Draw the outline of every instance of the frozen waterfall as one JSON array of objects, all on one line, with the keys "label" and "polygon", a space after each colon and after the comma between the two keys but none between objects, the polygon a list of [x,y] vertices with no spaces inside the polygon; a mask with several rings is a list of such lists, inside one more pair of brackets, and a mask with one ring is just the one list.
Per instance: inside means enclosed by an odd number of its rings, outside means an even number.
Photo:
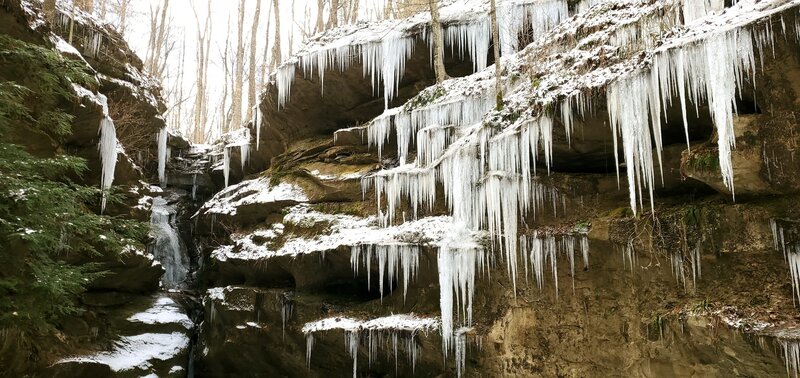
[{"label": "frozen waterfall", "polygon": [[176,210],[174,206],[169,204],[163,197],[155,197],[153,200],[151,220],[153,231],[154,242],[151,247],[151,251],[155,257],[162,265],[165,271],[162,277],[162,285],[166,288],[175,288],[185,281],[187,277],[189,269],[189,258],[185,247],[181,239],[175,222]]}]

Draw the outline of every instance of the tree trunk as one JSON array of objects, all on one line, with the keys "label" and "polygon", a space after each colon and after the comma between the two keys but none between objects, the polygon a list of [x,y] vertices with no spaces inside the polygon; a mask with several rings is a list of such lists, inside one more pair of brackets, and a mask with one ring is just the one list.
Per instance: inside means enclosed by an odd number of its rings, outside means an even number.
[{"label": "tree trunk", "polygon": [[197,62],[195,104],[194,111],[193,140],[197,143],[203,143],[208,133],[206,131],[207,116],[206,105],[207,101],[206,90],[207,71],[209,59],[211,25],[210,21],[211,15],[211,0],[208,0],[206,18],[202,27],[196,11],[193,6],[197,29]]},{"label": "tree trunk", "polygon": [[348,21],[352,24],[353,24],[357,23],[358,19],[359,4],[359,0],[351,0],[350,20]]},{"label": "tree trunk", "polygon": [[55,23],[57,14],[56,9],[56,0],[45,0],[43,6],[43,11],[48,22],[50,22],[52,28],[55,29]]},{"label": "tree trunk", "polygon": [[[261,70],[260,83],[265,86],[268,81],[268,74],[267,69],[269,66],[269,38],[265,38],[265,45],[263,51],[263,56],[261,66]],[[267,2],[267,7],[266,24],[264,29],[267,30],[267,35],[269,29],[271,17],[272,17],[271,13],[273,10],[272,6]]]},{"label": "tree trunk", "polygon": [[239,128],[242,122],[242,112],[244,73],[245,28],[244,24],[245,2],[239,2],[238,12],[237,29],[237,40],[234,71],[234,79],[232,91],[232,98],[231,121],[228,125],[228,130]]},{"label": "tree trunk", "polygon": [[107,14],[107,0],[100,0],[99,3],[99,15],[101,20],[105,21]]},{"label": "tree trunk", "polygon": [[257,105],[256,91],[257,87],[256,66],[257,40],[257,34],[260,14],[261,0],[256,0],[256,6],[255,13],[251,29],[249,52],[248,96],[247,115],[248,120],[252,119],[253,115],[253,107]]},{"label": "tree trunk", "polygon": [[490,0],[490,6],[491,26],[492,30],[493,48],[495,64],[495,70],[496,82],[495,86],[496,94],[496,107],[498,111],[503,108],[503,98],[501,78],[500,44],[499,28],[497,21],[497,13],[496,0]]},{"label": "tree trunk", "polygon": [[435,75],[437,83],[441,83],[448,78],[443,60],[444,58],[444,47],[442,26],[439,19],[438,0],[428,0],[432,21],[433,47],[434,51],[433,55]]},{"label": "tree trunk", "polygon": [[280,9],[278,4],[278,0],[273,0],[274,17],[275,25],[275,39],[274,37],[272,64],[273,69],[279,65],[282,61],[281,54],[281,48],[280,44],[281,40],[280,35]]},{"label": "tree trunk", "polygon": [[83,11],[88,13],[91,14],[93,13],[93,0],[73,0],[73,4]]},{"label": "tree trunk", "polygon": [[73,1],[71,9],[71,14],[69,32],[68,40],[69,44],[73,44],[74,24],[74,20],[75,16],[76,6],[75,2]]},{"label": "tree trunk", "polygon": [[293,54],[294,34],[295,11],[296,1],[292,0],[291,5],[290,20],[290,24],[288,40],[288,58]]},{"label": "tree trunk", "polygon": [[154,52],[154,57],[152,61],[151,73],[155,75],[158,79],[163,81],[163,73],[161,70],[161,61],[166,60],[166,56],[162,59],[162,55],[167,55],[163,53],[166,42],[166,36],[165,32],[167,27],[167,15],[169,4],[169,0],[164,0],[164,2],[158,26],[158,32]]},{"label": "tree trunk", "polygon": [[327,29],[331,29],[338,26],[338,16],[339,0],[330,0],[329,20],[328,21]]},{"label": "tree trunk", "polygon": [[128,7],[131,0],[119,0],[119,9],[118,13],[119,19],[119,30],[120,34],[125,35],[127,29],[127,25]]},{"label": "tree trunk", "polygon": [[317,16],[315,33],[319,33],[323,31],[324,29],[324,4],[325,4],[324,0],[317,0]]}]

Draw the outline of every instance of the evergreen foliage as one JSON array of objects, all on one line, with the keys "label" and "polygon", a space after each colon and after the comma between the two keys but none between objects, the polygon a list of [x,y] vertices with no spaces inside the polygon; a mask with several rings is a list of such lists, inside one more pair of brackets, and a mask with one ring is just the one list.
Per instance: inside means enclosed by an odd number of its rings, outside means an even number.
[{"label": "evergreen foliage", "polygon": [[[0,121],[0,262],[0,331],[9,329],[30,334],[43,334],[52,330],[54,322],[61,316],[80,312],[76,298],[92,280],[104,274],[96,261],[112,259],[127,246],[140,246],[147,237],[148,226],[144,223],[94,214],[86,204],[96,203],[100,193],[99,189],[81,185],[74,180],[87,171],[86,160],[73,156],[56,154],[60,141],[71,133],[72,116],[63,109],[76,100],[72,83],[95,89],[99,85],[82,62],[66,59],[53,50],[0,35]],[[32,131],[50,139],[54,142],[53,156],[35,156],[20,145],[20,135],[28,135]],[[112,195],[109,200],[118,202],[121,197]]]}]

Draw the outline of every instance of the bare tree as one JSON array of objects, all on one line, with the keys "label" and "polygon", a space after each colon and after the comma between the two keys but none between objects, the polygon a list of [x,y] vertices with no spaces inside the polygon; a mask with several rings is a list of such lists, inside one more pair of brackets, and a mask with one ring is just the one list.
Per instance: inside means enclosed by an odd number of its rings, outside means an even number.
[{"label": "bare tree", "polygon": [[162,7],[150,8],[150,34],[145,62],[145,69],[152,75],[163,82],[165,78],[165,72],[168,60],[174,47],[174,42],[169,37],[172,33],[169,32],[170,26],[172,19],[167,17],[170,0],[164,0]]},{"label": "bare tree", "polygon": [[282,59],[281,56],[281,51],[280,40],[281,42],[280,33],[280,9],[278,4],[278,0],[273,0],[273,4],[275,27],[275,39],[274,37],[272,64],[273,69],[279,65]]},{"label": "bare tree", "polygon": [[232,90],[232,112],[231,121],[227,128],[226,132],[232,129],[237,128],[241,125],[242,112],[244,72],[245,29],[244,22],[245,7],[246,3],[240,0],[238,10],[237,27],[237,39],[236,52],[234,64],[234,82]]},{"label": "bare tree", "polygon": [[358,20],[359,10],[359,0],[350,0],[350,17],[349,21],[351,24],[355,24]]},{"label": "bare tree", "polygon": [[99,15],[101,20],[105,21],[105,20],[107,16],[107,0],[99,0],[98,9],[99,7]]},{"label": "bare tree", "polygon": [[117,28],[120,34],[125,34],[127,30],[127,24],[129,17],[130,4],[134,0],[114,0],[111,4],[110,8],[112,13],[116,14],[119,21]]},{"label": "bare tree", "polygon": [[[263,57],[262,57],[260,82],[262,85],[266,85],[268,78],[267,68],[269,67],[269,51],[270,53],[269,44],[269,38],[265,38],[265,45],[263,51]],[[267,7],[266,24],[264,30],[267,30],[267,35],[269,29],[271,17],[272,17],[271,13],[273,10],[273,8],[268,2]]]},{"label": "bare tree", "polygon": [[436,78],[437,83],[441,83],[448,78],[444,64],[444,44],[442,27],[439,18],[438,0],[428,0],[432,20],[433,46],[434,51],[433,54],[433,61]]},{"label": "bare tree", "polygon": [[196,9],[192,7],[196,21],[197,31],[197,58],[196,87],[194,111],[193,140],[198,143],[203,143],[210,132],[207,127],[207,113],[206,109],[207,99],[206,87],[208,62],[209,62],[210,35],[212,30],[211,21],[211,0],[208,0],[206,17],[202,26],[198,15]]},{"label": "bare tree", "polygon": [[500,45],[499,29],[497,21],[497,13],[496,0],[490,0],[490,11],[493,45],[493,49],[495,64],[495,70],[496,82],[495,86],[496,92],[496,107],[499,111],[503,106],[503,99],[501,77]]},{"label": "bare tree", "polygon": [[229,89],[235,87],[235,80],[231,74],[235,69],[235,57],[230,56],[230,34],[231,25],[229,12],[227,23],[227,29],[225,34],[226,38],[224,44],[223,43],[224,49],[220,49],[220,58],[223,68],[223,74],[224,82],[222,95],[218,105],[217,116],[221,118],[220,124],[224,126],[222,132],[226,132],[230,130],[230,121],[231,111],[233,107],[227,108]]},{"label": "bare tree", "polygon": [[315,33],[318,33],[324,30],[324,9],[325,1],[323,0],[317,0],[317,13],[316,26]]},{"label": "bare tree", "polygon": [[43,11],[47,20],[53,25],[54,22],[56,18],[56,1],[54,0],[45,0],[43,4]]},{"label": "bare tree", "polygon": [[292,0],[290,14],[290,24],[288,40],[288,55],[289,57],[293,54],[294,35],[294,29],[295,11],[296,1]]},{"label": "bare tree", "polygon": [[256,74],[257,30],[258,31],[260,12],[261,4],[261,0],[256,0],[256,7],[253,21],[251,29],[249,52],[248,96],[247,119],[252,119],[253,113],[253,107],[257,105],[256,90],[257,81]]},{"label": "bare tree", "polygon": [[83,11],[92,14],[94,9],[94,1],[92,0],[73,0],[73,5],[76,6]]},{"label": "bare tree", "polygon": [[339,0],[330,0],[329,18],[328,20],[327,29],[331,29],[338,26],[338,16],[339,4]]}]

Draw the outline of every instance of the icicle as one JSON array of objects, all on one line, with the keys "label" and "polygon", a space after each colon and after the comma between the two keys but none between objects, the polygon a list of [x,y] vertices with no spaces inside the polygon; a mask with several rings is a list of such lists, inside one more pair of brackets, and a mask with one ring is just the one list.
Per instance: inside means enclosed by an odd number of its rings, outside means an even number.
[{"label": "icicle", "polygon": [[350,331],[345,331],[345,345],[349,353],[353,359],[353,378],[357,378],[357,361],[359,345],[359,334],[357,330],[352,330]]},{"label": "icicle", "polygon": [[278,68],[276,74],[276,82],[278,94],[278,109],[284,108],[291,94],[291,88],[295,75],[295,63],[289,62]]},{"label": "icicle", "polygon": [[784,357],[787,374],[789,377],[793,376],[797,378],[800,370],[800,343],[796,340],[782,339],[780,343],[784,353]]},{"label": "icicle", "polygon": [[473,331],[473,329],[468,327],[462,327],[455,331],[454,335],[455,357],[455,364],[457,373],[457,377],[461,377],[465,370],[466,363],[466,359],[467,339],[468,333]]},{"label": "icicle", "polygon": [[229,181],[230,165],[230,155],[228,147],[223,147],[223,167],[224,185],[226,189],[228,186]]},{"label": "icicle", "polygon": [[[651,208],[654,207],[653,198],[654,176],[652,154],[651,134],[648,119],[650,109],[647,101],[649,97],[647,83],[643,75],[635,75],[629,78],[614,82],[609,86],[607,100],[610,123],[614,133],[614,145],[615,160],[618,161],[616,144],[618,132],[621,135],[628,179],[628,185],[630,197],[630,205],[633,212],[637,214],[637,185],[643,185],[648,191],[650,196]],[[620,167],[617,163],[617,173]],[[642,203],[639,196],[638,203]]]},{"label": "icicle", "polygon": [[104,210],[107,202],[107,192],[111,187],[114,179],[115,169],[117,161],[117,152],[118,142],[116,136],[116,131],[114,123],[109,114],[108,104],[106,95],[98,94],[98,100],[102,106],[104,118],[100,121],[99,130],[100,137],[98,145],[98,149],[100,153],[101,169],[101,174],[100,187],[102,191],[101,208],[101,214]]},{"label": "icicle", "polygon": [[584,268],[586,270],[588,270],[589,264],[589,245],[588,238],[585,234],[581,236],[580,245],[583,258]]},{"label": "icicle", "polygon": [[472,306],[474,294],[474,286],[476,267],[482,266],[485,255],[483,250],[470,248],[466,249],[454,248],[444,244],[438,251],[441,323],[443,355],[446,358],[456,335],[452,332],[454,327],[453,314],[455,307],[460,305],[463,322],[468,326],[472,323]]},{"label": "icicle", "polygon": [[167,154],[168,132],[166,126],[159,131],[158,138],[158,173],[160,185],[163,188],[165,188],[167,184],[166,168]]},{"label": "icicle", "polygon": [[314,337],[313,333],[307,333],[306,336],[306,357],[307,365],[310,369],[311,360],[311,356],[314,342]]},{"label": "icicle", "polygon": [[253,120],[253,126],[256,131],[256,150],[259,150],[261,129],[262,115],[260,109],[260,107],[257,103],[253,108],[254,119]]},{"label": "icicle", "polygon": [[697,286],[697,279],[701,279],[701,253],[699,244],[692,249],[692,270],[693,286],[696,290]]},{"label": "icicle", "polygon": [[250,152],[250,129],[244,128],[245,139],[244,143],[240,144],[240,159],[243,176],[244,175],[245,165],[249,162]]},{"label": "icicle", "polygon": [[192,177],[192,200],[196,200],[197,184],[196,179],[197,181],[197,173],[193,173]]},{"label": "icicle", "polygon": [[489,52],[491,33],[490,23],[488,17],[472,22],[446,25],[444,29],[444,38],[445,46],[449,46],[454,53],[455,47],[458,46],[458,56],[463,60],[465,51],[469,52],[471,60],[473,63],[473,72],[481,71],[487,67],[487,60]]}]

